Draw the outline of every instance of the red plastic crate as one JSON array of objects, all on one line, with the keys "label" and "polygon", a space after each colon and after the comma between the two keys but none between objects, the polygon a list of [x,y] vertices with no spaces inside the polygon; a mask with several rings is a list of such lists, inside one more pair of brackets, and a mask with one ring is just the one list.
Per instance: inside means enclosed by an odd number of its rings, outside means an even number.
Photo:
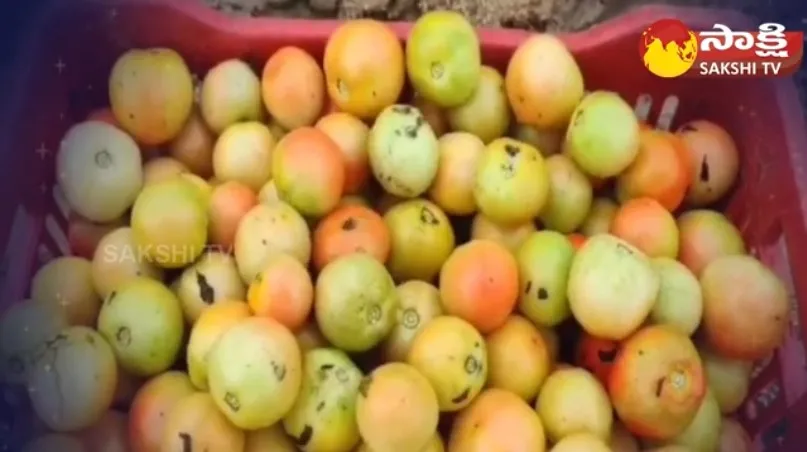
[{"label": "red plastic crate", "polygon": [[[792,80],[727,80],[659,79],[646,72],[636,48],[642,30],[657,19],[677,17],[694,29],[707,29],[717,21],[738,28],[753,26],[749,19],[732,12],[687,8],[645,7],[583,32],[562,36],[580,63],[589,89],[615,90],[635,105],[638,116],[665,129],[695,118],[710,119],[726,127],[738,143],[743,160],[739,185],[724,209],[741,230],[752,252],[777,271],[791,291],[793,317],[786,343],[769,362],[758,364],[750,397],[737,415],[756,440],[758,451],[798,451],[807,441],[807,360],[802,325],[807,323],[807,224],[807,146],[804,118]],[[65,232],[69,210],[54,187],[54,152],[69,125],[85,118],[90,109],[107,105],[107,76],[116,57],[132,47],[166,46],[178,50],[198,75],[225,58],[240,57],[259,69],[273,51],[284,45],[299,45],[321,59],[326,39],[339,22],[230,18],[207,8],[198,0],[57,1],[42,17],[13,81],[0,129],[3,161],[0,188],[5,195],[0,202],[0,243],[5,243],[0,298],[5,304],[26,297],[31,274],[48,259],[69,252]],[[513,49],[529,35],[525,31],[482,29],[480,33],[485,63],[504,69]],[[402,39],[407,35],[408,24],[396,23],[392,26]]]}]

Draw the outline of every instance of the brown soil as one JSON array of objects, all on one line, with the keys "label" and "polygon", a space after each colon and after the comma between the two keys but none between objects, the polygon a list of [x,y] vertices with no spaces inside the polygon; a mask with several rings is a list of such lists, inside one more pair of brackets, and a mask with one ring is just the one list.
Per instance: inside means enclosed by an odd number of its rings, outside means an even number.
[{"label": "brown soil", "polygon": [[[569,31],[580,30],[638,5],[650,3],[646,0],[204,0],[213,7],[229,13],[242,15],[288,17],[336,17],[344,19],[361,18],[372,18],[386,20],[412,20],[423,12],[439,9],[451,9],[462,13],[471,19],[476,25],[519,28],[541,31]],[[747,5],[746,12],[754,13],[754,6],[762,3],[755,0],[661,0],[653,3],[667,3],[683,5],[702,5],[737,8],[738,2]]]}]

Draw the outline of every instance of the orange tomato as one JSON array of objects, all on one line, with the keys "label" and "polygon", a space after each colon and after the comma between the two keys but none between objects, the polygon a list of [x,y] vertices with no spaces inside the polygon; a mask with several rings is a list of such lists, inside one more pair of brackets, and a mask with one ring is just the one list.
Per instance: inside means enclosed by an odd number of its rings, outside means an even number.
[{"label": "orange tomato", "polygon": [[546,450],[546,436],[541,420],[533,407],[513,393],[502,389],[488,388],[477,396],[471,404],[458,415],[451,428],[447,450],[452,451],[484,452],[489,451],[523,451],[542,452]]},{"label": "orange tomato", "polygon": [[169,371],[151,379],[139,390],[132,403],[129,413],[128,435],[132,452],[159,452],[163,434],[165,429],[165,421],[169,413],[179,401],[196,392],[186,373],[175,371]]},{"label": "orange tomato", "polygon": [[208,216],[209,220],[208,229],[210,243],[224,248],[228,251],[233,247],[237,229],[242,217],[258,203],[258,199],[255,193],[247,186],[235,181],[229,181],[216,186],[212,192],[208,207]]},{"label": "orange tomato", "polygon": [[271,317],[291,330],[295,331],[303,327],[311,311],[314,294],[314,289],[310,274],[300,261],[289,254],[279,253],[270,258],[249,288],[247,297],[250,308],[257,316]]},{"label": "orange tomato", "polygon": [[610,233],[626,241],[639,249],[650,257],[662,257],[677,258],[679,251],[679,232],[675,219],[670,212],[655,199],[646,197],[633,199],[622,205],[618,210],[611,224]]},{"label": "orange tomato", "polygon": [[180,134],[172,141],[169,147],[169,155],[184,165],[193,173],[203,178],[207,178],[213,175],[212,159],[213,149],[215,141],[215,137],[208,127],[199,113],[195,110],[189,118]]},{"label": "orange tomato", "polygon": [[659,130],[643,129],[640,133],[640,146],[638,155],[633,162],[617,179],[617,191],[619,198],[623,201],[640,197],[649,197],[659,201],[668,211],[674,211],[681,205],[690,182],[690,171],[689,156],[682,139],[671,133]]},{"label": "orange tomato", "polygon": [[575,109],[584,96],[584,83],[581,71],[569,49],[558,37],[548,34],[534,34],[520,44],[511,57],[505,75],[506,92],[515,117],[518,123],[536,127],[554,129],[565,128]]},{"label": "orange tomato", "polygon": [[121,55],[114,64],[109,77],[109,93],[110,105],[115,117],[123,129],[130,133],[138,142],[154,146],[161,145],[171,140],[179,134],[192,111],[194,100],[193,79],[190,70],[181,55],[172,49],[162,48],[132,49]]},{"label": "orange tomato", "polygon": [[640,329],[622,343],[610,372],[608,390],[612,403],[619,418],[630,432],[649,440],[667,441],[684,432],[698,411],[707,390],[707,383],[704,370],[697,350],[688,336],[664,325],[654,325]]},{"label": "orange tomato", "polygon": [[346,170],[344,157],[338,146],[329,136],[319,129],[311,127],[301,127],[286,134],[274,148],[272,164],[273,178],[279,197],[305,216],[314,217],[324,216],[337,206],[344,192]]},{"label": "orange tomato", "polygon": [[519,290],[518,269],[515,259],[510,251],[499,243],[488,240],[474,240],[456,248],[444,263],[439,276],[439,286],[444,307],[447,313],[461,318],[472,324],[483,334],[491,332],[505,323],[515,306]]},{"label": "orange tomato", "polygon": [[324,56],[324,69],[328,94],[339,109],[364,119],[374,118],[381,110],[397,101],[403,89],[405,77],[405,67],[403,46],[391,28],[380,21],[365,19],[346,22],[333,32],[326,45]]},{"label": "orange tomato", "polygon": [[676,136],[681,138],[690,169],[690,182],[686,198],[687,203],[694,207],[703,207],[719,200],[728,193],[737,179],[740,168],[740,157],[735,143],[731,136],[726,130],[714,123],[703,120],[696,120],[685,124],[676,132]]},{"label": "orange tomato", "polygon": [[364,189],[369,179],[370,171],[367,150],[367,140],[369,133],[369,127],[359,119],[347,113],[335,112],[324,116],[316,123],[315,127],[322,131],[334,141],[342,152],[345,162],[345,194],[353,194],[358,193]]},{"label": "orange tomato", "polygon": [[698,278],[702,271],[713,261],[722,256],[738,254],[746,254],[747,248],[740,230],[723,214],[712,210],[701,209],[687,211],[677,219],[680,246],[679,261],[689,268]]},{"label": "orange tomato", "polygon": [[261,83],[263,101],[271,115],[278,124],[287,130],[291,130],[299,127],[313,125],[319,116],[325,104],[325,81],[323,72],[314,58],[303,50],[297,47],[290,46],[281,48],[270,57],[263,68]]},{"label": "orange tomato", "polygon": [[354,252],[364,252],[378,259],[381,263],[385,263],[389,255],[390,249],[390,233],[382,217],[374,211],[361,205],[345,205],[331,213],[318,224],[313,237],[313,261],[316,269],[320,270],[330,262],[341,256]]}]

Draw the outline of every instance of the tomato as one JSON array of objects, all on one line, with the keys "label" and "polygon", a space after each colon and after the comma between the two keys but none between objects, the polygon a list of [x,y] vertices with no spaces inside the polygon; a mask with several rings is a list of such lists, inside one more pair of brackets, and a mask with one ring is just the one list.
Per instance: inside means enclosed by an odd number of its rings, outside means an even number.
[{"label": "tomato", "polygon": [[463,15],[452,11],[433,11],[422,15],[414,25],[407,40],[406,51],[407,73],[416,91],[425,98],[442,107],[456,107],[466,102],[473,95],[479,81],[481,66],[481,55],[478,37],[473,27]]},{"label": "tomato", "polygon": [[374,118],[384,108],[395,103],[399,97],[403,88],[405,76],[404,65],[404,50],[395,33],[384,23],[373,20],[357,20],[344,23],[331,36],[326,45],[324,56],[324,68],[328,94],[338,109],[364,119]]}]

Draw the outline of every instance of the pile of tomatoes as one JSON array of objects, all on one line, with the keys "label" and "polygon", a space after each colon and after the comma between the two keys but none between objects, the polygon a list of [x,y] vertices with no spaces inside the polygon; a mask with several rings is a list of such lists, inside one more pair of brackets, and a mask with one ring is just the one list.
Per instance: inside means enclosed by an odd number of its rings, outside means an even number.
[{"label": "pile of tomatoes", "polygon": [[320,61],[305,49],[290,45],[273,51],[258,74],[244,61],[232,58],[208,68],[198,84],[181,54],[166,48],[132,49],[119,56],[109,76],[109,104],[67,130],[55,161],[57,185],[72,211],[69,236],[74,255],[57,258],[36,271],[29,298],[4,312],[0,345],[4,381],[24,385],[46,432],[28,443],[26,451],[244,452],[510,452],[751,451],[749,436],[731,416],[747,396],[753,362],[767,357],[781,344],[788,327],[789,297],[779,277],[748,253],[740,230],[712,206],[729,196],[741,169],[736,144],[722,127],[697,119],[670,133],[642,123],[619,93],[587,89],[575,58],[558,37],[536,33],[518,46],[504,71],[484,64],[477,31],[458,13],[439,11],[426,14],[413,25],[404,45],[386,24],[371,20],[348,21],[332,32]]}]

